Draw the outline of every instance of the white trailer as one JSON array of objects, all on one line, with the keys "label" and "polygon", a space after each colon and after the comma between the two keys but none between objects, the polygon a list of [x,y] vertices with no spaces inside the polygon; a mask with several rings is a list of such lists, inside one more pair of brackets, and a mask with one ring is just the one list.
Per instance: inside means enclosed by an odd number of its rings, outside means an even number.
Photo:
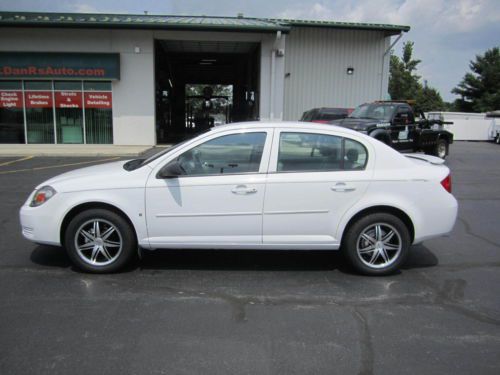
[{"label": "white trailer", "polygon": [[[443,125],[444,130],[447,130],[453,134],[456,141],[486,141],[491,140],[491,133],[492,119],[487,117],[486,113],[446,112],[429,112],[426,116],[430,119],[438,119],[453,122],[453,125]],[[500,117],[495,120],[500,123]]]},{"label": "white trailer", "polygon": [[491,123],[489,135],[490,136],[490,140],[494,140],[497,144],[500,144],[500,110],[498,110],[487,113],[486,117],[490,119],[491,119]]}]

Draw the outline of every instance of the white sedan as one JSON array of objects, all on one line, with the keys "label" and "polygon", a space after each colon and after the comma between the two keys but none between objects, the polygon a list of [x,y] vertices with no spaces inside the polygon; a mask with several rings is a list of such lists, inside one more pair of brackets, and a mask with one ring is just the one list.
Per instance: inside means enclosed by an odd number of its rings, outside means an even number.
[{"label": "white sedan", "polygon": [[57,176],[39,185],[19,211],[23,236],[36,243],[64,246],[73,263],[84,271],[99,273],[116,271],[138,256],[138,249],[198,248],[209,249],[307,249],[342,250],[355,269],[364,274],[379,275],[393,272],[404,263],[411,245],[451,232],[457,216],[457,202],[451,193],[450,171],[439,158],[418,154],[403,155],[373,138],[348,129],[327,125],[285,122],[272,123],[250,122],[218,127],[147,159],[115,162],[81,169]]}]

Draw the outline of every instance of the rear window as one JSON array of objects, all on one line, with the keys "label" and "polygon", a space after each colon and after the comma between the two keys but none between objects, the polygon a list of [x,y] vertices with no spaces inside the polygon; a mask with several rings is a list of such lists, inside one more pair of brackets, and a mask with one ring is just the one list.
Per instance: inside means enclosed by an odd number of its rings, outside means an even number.
[{"label": "rear window", "polygon": [[328,121],[340,119],[347,117],[349,113],[348,109],[340,108],[322,108],[320,109],[312,109],[308,111],[304,112],[300,120],[301,121],[305,121],[309,122],[321,120],[319,121]]},{"label": "rear window", "polygon": [[336,110],[338,111],[326,112],[322,113],[319,117],[320,120],[333,120],[342,119],[346,117],[347,117],[348,113],[346,109],[345,111],[340,110]]},{"label": "rear window", "polygon": [[314,110],[311,110],[304,112],[300,121],[306,121],[308,122],[314,120],[315,114],[318,111],[313,109]]}]

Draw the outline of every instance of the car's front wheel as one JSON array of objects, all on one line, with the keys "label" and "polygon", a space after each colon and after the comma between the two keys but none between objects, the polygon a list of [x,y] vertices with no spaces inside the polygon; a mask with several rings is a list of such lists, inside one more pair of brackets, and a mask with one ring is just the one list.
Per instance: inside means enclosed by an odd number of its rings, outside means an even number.
[{"label": "car's front wheel", "polygon": [[374,213],[361,218],[350,226],[345,235],[342,246],[342,250],[347,258],[355,269],[362,274],[371,275],[386,275],[395,272],[404,262],[408,254],[410,243],[410,235],[408,229],[401,219],[391,214],[385,213]]},{"label": "car's front wheel", "polygon": [[65,232],[64,243],[68,255],[74,264],[81,270],[92,273],[102,273],[115,272],[121,269],[135,257],[137,256],[137,244],[134,232],[129,223],[121,216],[111,211],[103,209],[91,209],[82,212],[75,216],[70,222]]}]

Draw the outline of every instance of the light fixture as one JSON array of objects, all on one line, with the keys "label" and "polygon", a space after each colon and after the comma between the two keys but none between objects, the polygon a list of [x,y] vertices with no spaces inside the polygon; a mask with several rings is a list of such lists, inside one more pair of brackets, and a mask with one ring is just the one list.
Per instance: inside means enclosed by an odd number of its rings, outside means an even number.
[{"label": "light fixture", "polygon": [[171,88],[173,88],[173,85],[171,80],[169,77],[168,81]]},{"label": "light fixture", "polygon": [[353,75],[354,73],[354,68],[352,67],[348,67],[346,71],[347,75]]}]

